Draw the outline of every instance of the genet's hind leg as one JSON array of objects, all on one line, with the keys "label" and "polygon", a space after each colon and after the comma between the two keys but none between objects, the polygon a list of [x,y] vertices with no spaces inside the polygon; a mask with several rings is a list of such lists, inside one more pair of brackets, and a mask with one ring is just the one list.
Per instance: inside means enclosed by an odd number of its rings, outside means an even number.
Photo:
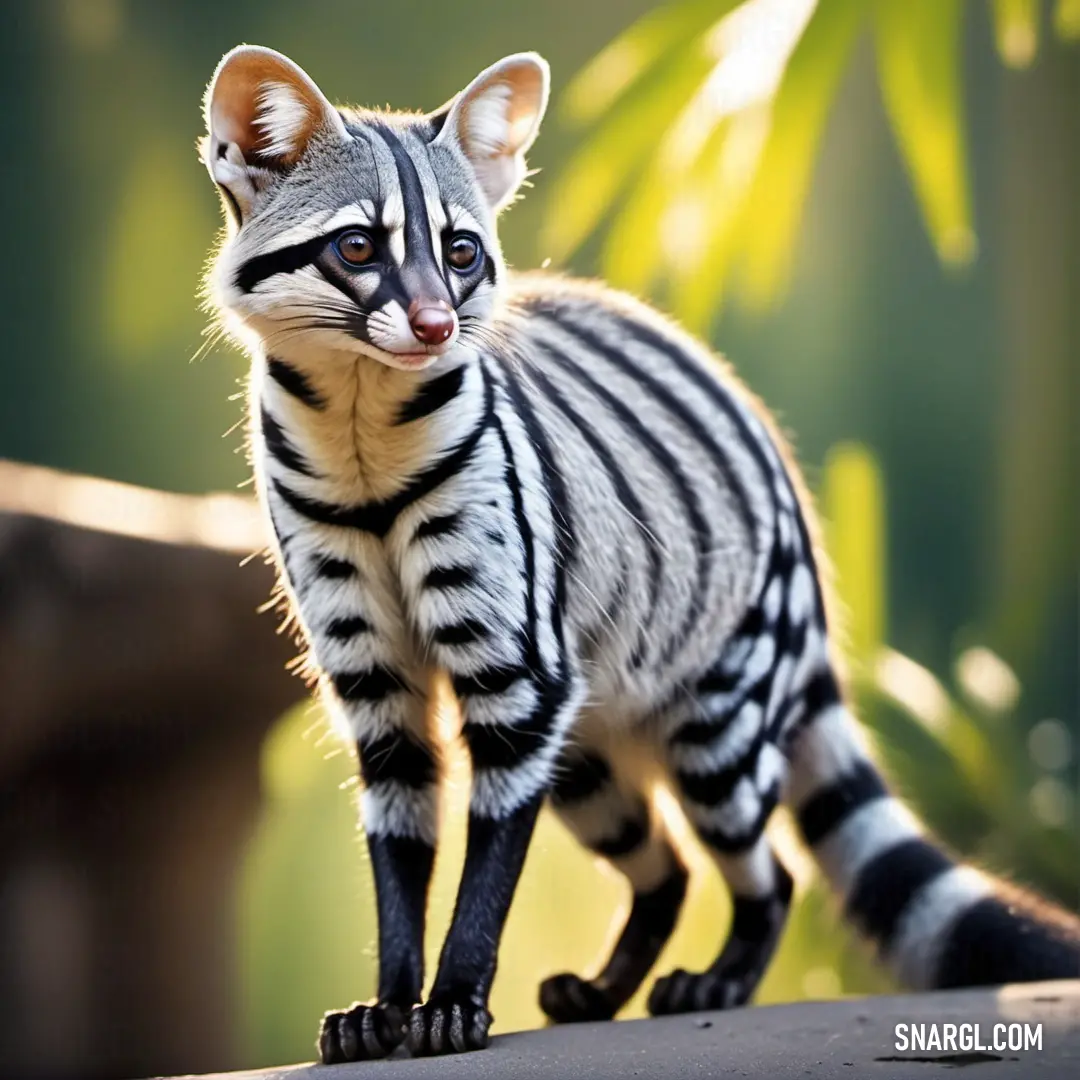
[{"label": "genet's hind leg", "polygon": [[686,892],[687,874],[653,809],[640,791],[615,775],[606,756],[597,751],[574,748],[564,754],[551,795],[552,804],[561,819],[585,847],[606,859],[626,876],[633,890],[632,908],[604,969],[591,980],[567,972],[545,980],[540,989],[540,1007],[555,1023],[611,1019],[641,985],[673,930]]},{"label": "genet's hind leg", "polygon": [[792,880],[763,835],[749,851],[741,853],[712,852],[732,891],[733,916],[727,940],[713,964],[705,972],[693,973],[679,969],[656,981],[649,996],[648,1007],[651,1015],[659,1015],[735,1007],[747,1003],[767,969],[785,924],[792,893]]},{"label": "genet's hind leg", "polygon": [[732,894],[733,916],[728,938],[713,964],[703,973],[678,970],[656,982],[649,997],[649,1010],[654,1015],[731,1007],[745,1004],[753,994],[772,957],[787,917],[793,882],[762,833],[777,802],[787,763],[771,743],[761,720],[763,708],[751,698],[727,724],[714,724],[707,719],[683,724],[673,733],[669,749],[674,787],[686,814],[725,877]]}]

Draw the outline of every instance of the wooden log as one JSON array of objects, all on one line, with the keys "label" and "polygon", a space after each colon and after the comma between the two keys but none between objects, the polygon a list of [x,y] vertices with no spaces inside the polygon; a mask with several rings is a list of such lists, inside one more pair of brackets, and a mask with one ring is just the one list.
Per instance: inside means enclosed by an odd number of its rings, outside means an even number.
[{"label": "wooden log", "polygon": [[258,750],[269,725],[308,691],[285,667],[298,650],[271,611],[260,614],[274,586],[273,572],[262,558],[248,558],[266,543],[254,500],[231,495],[179,496],[0,462],[0,952],[0,1074],[135,1076],[218,1068],[235,1059],[234,882],[258,809]]}]

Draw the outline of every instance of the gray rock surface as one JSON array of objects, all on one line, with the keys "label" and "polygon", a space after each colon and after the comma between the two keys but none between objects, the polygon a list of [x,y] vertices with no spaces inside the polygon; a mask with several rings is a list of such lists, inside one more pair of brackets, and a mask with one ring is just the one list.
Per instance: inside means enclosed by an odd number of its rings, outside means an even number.
[{"label": "gray rock surface", "polygon": [[[219,1075],[214,1080],[353,1080],[610,1080],[684,1080],[688,1078],[741,1077],[768,1080],[817,1078],[845,1080],[932,1080],[944,1072],[963,1068],[962,1080],[1059,1080],[1080,1080],[1080,979],[1005,988],[854,999],[827,1003],[802,1003],[648,1020],[569,1026],[500,1036],[483,1052],[430,1059],[403,1059],[329,1067],[304,1065]],[[897,1049],[896,1024],[933,1024],[944,1037],[943,1024],[978,1024],[982,1049]],[[1041,1049],[994,1048],[995,1024],[1041,1024]]]}]

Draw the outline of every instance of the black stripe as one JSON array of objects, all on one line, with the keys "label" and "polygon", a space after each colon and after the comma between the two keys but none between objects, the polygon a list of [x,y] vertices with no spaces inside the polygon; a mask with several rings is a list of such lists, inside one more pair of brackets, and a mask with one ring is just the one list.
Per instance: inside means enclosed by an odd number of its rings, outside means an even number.
[{"label": "black stripe", "polygon": [[645,426],[627,404],[559,349],[544,340],[540,346],[566,372],[585,387],[611,409],[639,443],[651,454],[670,479],[686,511],[696,548],[696,582],[684,620],[678,631],[666,644],[662,656],[666,663],[691,635],[703,610],[704,599],[708,592],[709,576],[708,558],[714,545],[712,531],[702,509],[696,492],[672,453]]},{"label": "black stripe", "polygon": [[951,868],[953,864],[945,854],[921,838],[914,838],[895,845],[874,858],[861,870],[844,906],[848,917],[887,952],[903,911],[921,888]]},{"label": "black stripe", "polygon": [[696,683],[697,693],[702,694],[729,693],[736,688],[747,658],[752,652],[765,627],[764,611],[756,603],[743,616],[736,631],[722,649],[719,660]]},{"label": "black stripe", "polygon": [[500,723],[489,724],[465,723],[461,732],[468,747],[474,771],[498,768],[511,768],[544,747],[550,739],[555,710],[542,700],[527,718],[518,724]]},{"label": "black stripe", "polygon": [[290,365],[275,357],[267,357],[267,374],[285,391],[311,408],[320,410],[325,408],[325,401],[314,389],[303,374]]},{"label": "black stripe", "polygon": [[[625,374],[648,389],[651,395],[679,420],[682,426],[692,433],[709,453],[727,488],[733,495],[740,520],[752,543],[756,536],[756,523],[747,491],[719,446],[715,436],[696,413],[691,409],[662,381],[631,360],[626,353],[608,344],[592,330],[566,319],[564,310],[555,306],[545,309],[545,313],[558,325]],[[706,383],[712,388],[711,396],[728,416],[735,410],[715,379],[710,378],[682,353],[676,342],[665,339],[653,331],[647,331],[636,322],[620,317],[616,328],[620,336],[625,333],[668,358],[674,359],[686,374],[696,373],[694,380],[702,389]],[[743,437],[750,437],[747,428]],[[773,475],[770,469],[765,475]]]},{"label": "black stripe", "polygon": [[436,516],[423,521],[417,528],[414,534],[414,539],[419,539],[446,535],[454,532],[460,523],[460,512],[453,512],[448,514]]},{"label": "black stripe", "polygon": [[414,741],[401,732],[393,732],[367,743],[357,742],[361,772],[365,785],[369,787],[381,782],[394,782],[413,789],[422,789],[435,781],[437,773],[436,761],[430,749]]},{"label": "black stripe", "polygon": [[334,234],[330,233],[318,236],[306,241],[251,258],[240,266],[234,275],[234,284],[244,294],[250,294],[258,284],[278,274],[290,274],[311,265],[324,250]]},{"label": "black stripe", "polygon": [[424,382],[415,396],[404,405],[394,423],[400,425],[426,417],[445,406],[456,397],[460,390],[466,373],[466,366],[462,364],[441,375]]},{"label": "black stripe", "polygon": [[440,589],[466,586],[475,582],[476,576],[474,569],[468,566],[454,565],[443,567],[434,567],[426,575],[423,582],[423,588]]},{"label": "black stripe", "polygon": [[349,616],[333,619],[327,626],[326,633],[330,638],[339,641],[347,641],[361,634],[368,633],[373,629],[370,623],[361,616]]},{"label": "black stripe", "polygon": [[[734,692],[738,686],[742,672],[736,669],[728,669],[721,663],[709,671],[696,683],[696,692],[700,695],[728,694]],[[752,643],[751,650],[755,647]]]},{"label": "black stripe", "polygon": [[520,680],[530,678],[529,668],[522,666],[488,667],[473,675],[456,674],[452,676],[452,684],[456,695],[460,698],[472,696],[484,696],[502,694]]},{"label": "black stripe", "polygon": [[628,516],[638,530],[647,549],[650,570],[648,611],[639,629],[638,638],[631,660],[633,666],[638,666],[643,656],[644,640],[652,626],[661,582],[662,564],[660,545],[652,528],[648,514],[609,448],[598,435],[593,426],[589,424],[542,371],[534,367],[529,370],[529,376],[575,428],[600,461],[611,481],[617,496]]},{"label": "black stripe", "polygon": [[779,921],[781,923],[789,905],[775,896],[751,897],[735,895],[732,899],[733,912],[730,933],[732,937],[749,944],[757,944],[770,941],[777,931]]},{"label": "black stripe", "polygon": [[317,556],[315,560],[315,574],[322,578],[334,580],[342,580],[358,576],[357,568],[352,564],[346,561],[327,556]]},{"label": "black stripe", "polygon": [[[675,771],[680,790],[688,798],[699,806],[713,807],[730,797],[738,781],[744,777],[752,777],[757,759],[766,741],[765,726],[763,722],[746,746],[735,759],[724,766],[706,774],[686,772],[680,769]],[[723,738],[723,731],[717,733],[717,739]]]},{"label": "black stripe", "polygon": [[404,212],[405,255],[401,271],[402,282],[411,299],[421,295],[449,302],[453,299],[447,287],[446,279],[440,270],[435,258],[426,200],[416,164],[396,133],[384,124],[374,123],[367,126],[382,139],[392,154],[397,169]]},{"label": "black stripe", "polygon": [[646,825],[640,820],[630,819],[624,821],[619,832],[616,836],[607,838],[591,843],[590,847],[598,853],[608,858],[616,858],[629,855],[638,848],[646,841],[648,834]]},{"label": "black stripe", "polygon": [[[749,702],[753,702],[765,708],[772,684],[772,674],[770,670],[754,683],[746,687],[732,700],[728,702],[722,714],[685,721],[670,736],[671,743],[678,745],[707,745],[719,736],[733,717]],[[764,731],[766,718],[762,713],[761,725]]]},{"label": "black stripe", "polygon": [[475,618],[467,618],[459,622],[435,628],[432,633],[432,638],[436,643],[444,645],[461,645],[473,643],[488,636],[487,626]]},{"label": "black stripe", "polygon": [[243,217],[239,203],[231,191],[223,185],[217,185],[217,186],[228,214],[235,226],[239,229],[243,223]]},{"label": "black stripe", "polygon": [[[512,510],[517,531],[524,549],[524,573],[526,584],[526,624],[524,628],[526,656],[529,667],[534,670],[540,670],[541,666],[537,646],[537,614],[535,590],[535,555],[532,530],[524,511],[523,495],[514,462],[513,450],[500,419],[496,415],[494,423],[505,458],[505,480],[511,492]],[[485,370],[485,380],[489,387],[493,385]]]},{"label": "black stripe", "polygon": [[815,674],[806,685],[801,695],[802,710],[790,725],[785,725],[783,716],[779,715],[771,727],[772,734],[783,750],[827,708],[841,704],[843,699],[834,673],[829,668]]},{"label": "black stripe", "polygon": [[797,812],[797,820],[806,842],[811,846],[815,846],[827,837],[854,812],[867,803],[888,796],[888,791],[880,776],[869,762],[860,762],[853,771],[843,776],[829,786],[816,792]]},{"label": "black stripe", "polygon": [[493,390],[488,386],[483,415],[471,432],[440,460],[416,476],[399,492],[390,498],[350,507],[331,504],[300,495],[275,478],[272,487],[294,512],[319,523],[360,530],[382,538],[388,533],[401,513],[412,503],[429,494],[455,475],[468,464],[492,420],[493,406]]},{"label": "black stripe", "polygon": [[[538,458],[555,535],[554,571],[555,577],[551,609],[549,615],[552,632],[561,651],[563,647],[563,613],[566,608],[566,569],[574,560],[575,540],[569,500],[564,479],[557,465],[550,441],[521,385],[515,365],[509,362],[503,369],[506,380],[506,390]],[[565,657],[560,655],[560,676],[565,674]]]},{"label": "black stripe", "polygon": [[306,476],[314,477],[315,473],[303,457],[292,445],[281,426],[268,411],[264,403],[260,408],[260,422],[262,437],[268,451],[278,461],[288,469]]},{"label": "black stripe", "polygon": [[604,787],[611,778],[611,770],[606,760],[601,756],[586,752],[576,752],[558,762],[551,794],[553,803],[563,806],[584,801],[595,794]]},{"label": "black stripe", "polygon": [[1071,929],[1064,920],[1049,921],[1039,917],[1037,903],[1007,902],[995,897],[987,897],[975,903],[957,919],[949,931],[931,986],[939,989],[1075,978],[1080,977],[1080,925],[1074,922]]},{"label": "black stripe", "polygon": [[763,831],[779,800],[779,785],[774,785],[760,795],[760,809],[755,819],[739,833],[728,833],[714,827],[702,827],[698,829],[701,840],[705,845],[722,854],[736,855],[748,852],[759,840]]},{"label": "black stripe", "polygon": [[379,665],[362,672],[345,672],[332,675],[332,680],[334,687],[341,699],[348,702],[358,701],[379,702],[390,694],[407,689],[406,682],[395,672]]}]

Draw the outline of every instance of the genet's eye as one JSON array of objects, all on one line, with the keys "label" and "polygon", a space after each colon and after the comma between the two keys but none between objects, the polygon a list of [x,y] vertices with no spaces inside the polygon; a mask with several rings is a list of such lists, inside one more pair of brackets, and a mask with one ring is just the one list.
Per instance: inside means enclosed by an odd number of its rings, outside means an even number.
[{"label": "genet's eye", "polygon": [[475,269],[480,260],[483,250],[477,237],[469,233],[460,232],[452,235],[446,242],[445,251],[447,261],[453,269],[460,273],[467,273]]},{"label": "genet's eye", "polygon": [[376,254],[374,242],[368,234],[359,230],[350,230],[339,236],[335,242],[335,248],[340,258],[346,263],[352,266],[360,266],[373,260]]}]

